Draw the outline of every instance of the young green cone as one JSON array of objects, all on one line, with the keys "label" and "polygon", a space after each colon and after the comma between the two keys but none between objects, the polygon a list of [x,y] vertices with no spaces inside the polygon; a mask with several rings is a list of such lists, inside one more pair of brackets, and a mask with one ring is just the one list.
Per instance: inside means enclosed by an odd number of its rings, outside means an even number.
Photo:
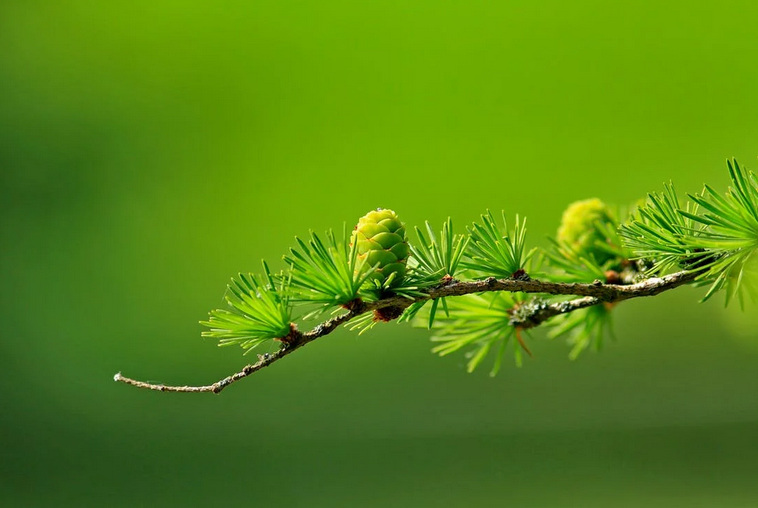
[{"label": "young green cone", "polygon": [[392,276],[389,287],[398,285],[406,275],[406,263],[409,253],[409,248],[405,238],[405,227],[394,211],[380,208],[369,212],[361,218],[355,228],[353,235],[353,241],[357,243],[357,250],[358,258],[363,261],[363,266],[368,267],[377,266],[370,278],[383,285]]},{"label": "young green cone", "polygon": [[608,240],[603,232],[598,226],[606,224],[616,225],[612,213],[608,206],[599,199],[593,198],[585,200],[574,202],[564,211],[557,235],[558,241],[571,247],[578,252],[593,255],[598,263],[602,264],[615,256],[599,247],[597,243],[606,243]]}]

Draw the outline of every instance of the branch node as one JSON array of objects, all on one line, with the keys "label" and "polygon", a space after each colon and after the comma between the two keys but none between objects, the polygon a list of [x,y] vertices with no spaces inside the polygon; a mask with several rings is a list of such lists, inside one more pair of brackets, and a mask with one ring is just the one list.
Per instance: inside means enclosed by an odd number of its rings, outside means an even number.
[{"label": "branch node", "polygon": [[398,306],[387,306],[389,307],[384,307],[374,310],[374,320],[376,321],[389,322],[401,316],[405,308]]},{"label": "branch node", "polygon": [[294,323],[290,323],[290,332],[285,336],[277,340],[282,342],[282,348],[287,348],[297,344],[302,337],[302,333],[298,330],[296,325]]},{"label": "branch node", "polygon": [[511,279],[518,281],[524,281],[522,282],[530,281],[531,279],[530,275],[522,268],[521,268],[517,270],[511,275]]}]

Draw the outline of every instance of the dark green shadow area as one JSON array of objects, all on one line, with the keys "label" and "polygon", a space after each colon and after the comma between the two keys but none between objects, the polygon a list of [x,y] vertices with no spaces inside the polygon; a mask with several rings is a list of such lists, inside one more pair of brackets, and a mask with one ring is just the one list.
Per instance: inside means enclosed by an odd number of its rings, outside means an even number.
[{"label": "dark green shadow area", "polygon": [[[197,506],[236,504],[291,506],[473,506],[510,503],[522,506],[696,506],[751,506],[758,495],[754,479],[755,449],[758,444],[758,426],[752,423],[698,427],[457,435],[442,432],[416,437],[297,439],[283,435],[261,436],[233,445],[224,434],[199,436],[158,427],[145,434],[131,428],[114,441],[102,435],[59,435],[52,464],[17,462],[16,467],[43,476],[51,465],[61,469],[54,477],[44,481],[45,489],[34,489],[39,482],[10,473],[15,503],[23,506],[102,504],[121,506],[191,504]],[[114,485],[113,477],[129,479]]]}]

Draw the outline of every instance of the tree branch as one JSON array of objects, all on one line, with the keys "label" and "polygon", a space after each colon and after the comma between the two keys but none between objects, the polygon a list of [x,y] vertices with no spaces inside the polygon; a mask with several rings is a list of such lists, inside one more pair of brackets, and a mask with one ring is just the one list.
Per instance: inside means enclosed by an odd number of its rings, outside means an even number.
[{"label": "tree branch", "polygon": [[605,284],[598,280],[591,284],[550,282],[535,280],[497,279],[493,277],[476,281],[451,281],[427,291],[424,296],[413,299],[396,296],[368,303],[357,301],[352,303],[349,310],[318,325],[308,332],[300,332],[293,324],[291,333],[283,339],[281,348],[274,353],[259,355],[256,363],[247,365],[240,371],[210,385],[198,386],[172,386],[139,381],[123,376],[119,371],[113,380],[141,388],[159,391],[195,393],[204,392],[220,393],[226,387],[266,367],[311,342],[332,332],[341,325],[364,313],[391,308],[396,316],[413,303],[437,298],[495,291],[500,291],[579,296],[581,298],[549,304],[536,305],[529,314],[516,316],[511,321],[511,325],[523,328],[532,328],[555,316],[603,303],[613,303],[639,297],[653,296],[691,282],[697,277],[697,272],[682,271],[659,278],[651,278],[638,283],[627,285]]}]

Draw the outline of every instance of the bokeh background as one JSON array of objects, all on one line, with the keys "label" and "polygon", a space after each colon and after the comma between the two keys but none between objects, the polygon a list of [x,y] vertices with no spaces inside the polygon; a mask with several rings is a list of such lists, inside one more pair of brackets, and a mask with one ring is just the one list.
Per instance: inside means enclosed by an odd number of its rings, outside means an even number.
[{"label": "bokeh background", "polygon": [[411,226],[452,216],[460,227],[488,208],[527,215],[531,245],[546,245],[569,201],[595,196],[617,204],[629,204],[672,178],[681,191],[697,192],[704,182],[726,188],[725,158],[734,156],[751,169],[758,167],[758,11],[755,2],[546,2],[138,1],[120,2],[4,0],[0,6],[0,321],[0,503],[4,506],[504,506],[758,506],[758,310],[723,309],[721,298],[699,306],[700,291],[691,288],[624,304],[616,311],[617,342],[571,363],[566,345],[535,333],[534,356],[520,370],[506,361],[499,377],[465,373],[463,355],[439,359],[429,353],[428,332],[390,323],[363,337],[341,330],[217,396],[150,393],[112,382],[114,373],[171,384],[206,384],[237,370],[250,358],[201,338],[199,321],[218,305],[232,273],[258,270],[263,257],[276,266],[295,236],[350,224],[372,207],[393,207]]}]

